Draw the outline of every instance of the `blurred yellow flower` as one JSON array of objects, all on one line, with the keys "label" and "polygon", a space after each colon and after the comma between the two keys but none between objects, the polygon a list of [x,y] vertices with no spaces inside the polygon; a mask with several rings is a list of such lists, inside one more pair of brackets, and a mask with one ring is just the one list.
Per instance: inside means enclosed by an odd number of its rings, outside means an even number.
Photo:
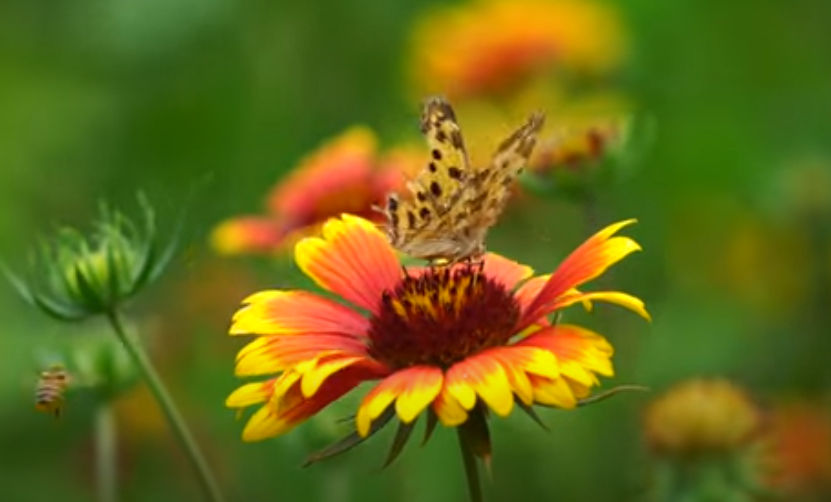
[{"label": "blurred yellow flower", "polygon": [[525,80],[556,70],[566,70],[578,73],[604,74],[619,65],[625,54],[625,37],[618,15],[609,5],[588,0],[475,0],[460,6],[444,7],[431,11],[416,25],[413,36],[412,78],[419,93],[440,93],[452,98],[503,91]]},{"label": "blurred yellow flower", "polygon": [[529,167],[530,171],[536,174],[544,174],[561,169],[574,170],[600,160],[612,149],[617,145],[625,141],[628,134],[629,121],[622,118],[616,119],[609,118],[584,125],[565,126],[543,138],[531,160]]},{"label": "blurred yellow flower", "polygon": [[756,406],[742,390],[727,380],[717,379],[694,379],[676,385],[650,405],[645,414],[645,426],[647,441],[656,452],[680,456],[714,453],[728,453],[744,446],[758,434],[762,423],[761,416]]},{"label": "blurred yellow flower", "polygon": [[810,236],[805,230],[789,221],[778,221],[748,209],[741,201],[709,191],[695,194],[687,200],[680,201],[678,210],[672,214],[672,234],[669,239],[668,255],[673,273],[687,287],[713,292],[741,307],[751,310],[759,321],[781,321],[798,314],[810,297],[813,275]]},{"label": "blurred yellow flower", "polygon": [[301,161],[295,170],[273,188],[267,199],[267,215],[233,217],[221,223],[212,234],[212,246],[221,254],[271,253],[285,249],[299,238],[315,231],[328,218],[348,213],[378,221],[381,215],[372,210],[372,205],[381,202],[388,191],[398,188],[403,180],[402,173],[412,172],[422,161],[421,157],[404,148],[378,154],[376,136],[367,128],[358,126],[350,129],[323,145],[316,151]]}]

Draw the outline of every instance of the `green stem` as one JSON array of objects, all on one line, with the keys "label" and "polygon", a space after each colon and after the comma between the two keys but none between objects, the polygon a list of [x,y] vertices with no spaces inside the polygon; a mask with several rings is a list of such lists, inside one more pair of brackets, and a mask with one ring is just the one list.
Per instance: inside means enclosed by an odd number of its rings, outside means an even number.
[{"label": "green stem", "polygon": [[98,502],[116,502],[117,470],[117,448],[116,421],[110,401],[103,401],[96,410],[94,423],[95,435],[95,453],[96,485]]},{"label": "green stem", "polygon": [[207,499],[212,502],[223,502],[223,498],[220,492],[216,481],[205,459],[170,395],[141,345],[126,333],[118,311],[113,310],[107,313],[107,317],[119,339],[129,353],[166,417],[169,425],[173,430],[185,451],[198,476],[199,481]]},{"label": "green stem", "polygon": [[468,488],[470,502],[483,502],[483,497],[476,458],[465,434],[462,428],[458,428],[458,438],[463,460]]}]

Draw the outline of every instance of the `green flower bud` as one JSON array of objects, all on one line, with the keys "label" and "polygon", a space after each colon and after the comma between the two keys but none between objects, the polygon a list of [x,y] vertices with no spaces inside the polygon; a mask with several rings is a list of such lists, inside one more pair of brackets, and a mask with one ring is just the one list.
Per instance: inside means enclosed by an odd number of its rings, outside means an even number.
[{"label": "green flower bud", "polygon": [[170,243],[160,253],[154,212],[145,197],[138,196],[144,219],[139,226],[121,213],[102,206],[99,218],[94,224],[92,232],[87,236],[74,229],[62,229],[54,239],[43,243],[33,261],[31,280],[24,281],[3,267],[6,276],[24,299],[51,316],[63,320],[80,320],[93,315],[112,311],[160,276],[174,254],[180,232],[181,222]]}]

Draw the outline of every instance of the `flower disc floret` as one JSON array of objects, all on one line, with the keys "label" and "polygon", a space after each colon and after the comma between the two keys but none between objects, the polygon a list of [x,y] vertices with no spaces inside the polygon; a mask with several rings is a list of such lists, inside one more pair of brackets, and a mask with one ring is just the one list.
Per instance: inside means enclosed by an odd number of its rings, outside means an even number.
[{"label": "flower disc floret", "polygon": [[383,293],[378,311],[371,319],[369,354],[395,368],[402,368],[424,363],[447,369],[453,364],[488,348],[504,345],[514,335],[513,328],[520,314],[520,308],[516,300],[504,285],[485,275],[480,264],[464,264],[454,268],[444,267],[429,268],[416,275],[407,274],[394,291]]}]

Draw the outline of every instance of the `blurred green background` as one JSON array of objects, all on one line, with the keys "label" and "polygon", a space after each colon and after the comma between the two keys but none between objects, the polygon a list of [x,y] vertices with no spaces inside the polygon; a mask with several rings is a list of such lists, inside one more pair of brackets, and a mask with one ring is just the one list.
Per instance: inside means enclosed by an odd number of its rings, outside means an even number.
[{"label": "blurred green background", "polygon": [[[417,132],[418,103],[408,90],[411,32],[415,20],[438,3],[428,1],[270,2],[263,0],[92,0],[84,2],[5,0],[0,5],[0,251],[11,263],[22,263],[37,237],[59,224],[85,225],[103,199],[132,210],[137,189],[147,191],[161,214],[173,220],[187,191],[208,173],[213,179],[192,207],[187,244],[168,275],[131,306],[160,368],[216,468],[229,500],[407,501],[464,500],[463,474],[454,435],[442,429],[424,449],[412,445],[392,468],[379,471],[393,434],[385,433],[340,458],[305,469],[298,467],[306,454],[343,433],[324,416],[283,438],[246,445],[238,439],[243,425],[222,403],[238,383],[233,374],[234,355],[242,343],[226,335],[227,323],[242,297],[261,288],[304,284],[288,258],[219,257],[207,246],[209,232],[222,218],[260,211],[268,189],[319,143],[356,123],[369,124],[386,141]],[[746,387],[764,407],[788,398],[822,403],[831,382],[831,240],[828,233],[831,210],[831,65],[831,6],[821,0],[729,2],[623,0],[614,4],[631,41],[630,57],[613,84],[656,121],[656,138],[633,176],[601,193],[597,218],[600,225],[635,216],[640,222],[629,231],[646,249],[615,268],[604,284],[643,297],[654,319],[650,325],[610,307],[590,316],[577,311],[566,314],[605,334],[616,347],[617,383],[640,383],[659,391],[690,376],[722,375]],[[581,410],[541,412],[552,432],[545,433],[520,414],[494,423],[494,480],[485,482],[489,500],[640,500],[651,475],[641,430],[641,412],[655,394],[627,394]],[[68,401],[66,415],[60,422],[31,409],[39,354],[99,325],[60,326],[27,307],[7,288],[0,288],[0,352],[0,501],[93,500],[91,403],[82,399]],[[184,458],[146,394],[139,389],[119,410],[122,500],[199,500],[198,488]],[[492,235],[489,248],[547,271],[588,235],[580,205],[559,199],[512,211]]]}]

